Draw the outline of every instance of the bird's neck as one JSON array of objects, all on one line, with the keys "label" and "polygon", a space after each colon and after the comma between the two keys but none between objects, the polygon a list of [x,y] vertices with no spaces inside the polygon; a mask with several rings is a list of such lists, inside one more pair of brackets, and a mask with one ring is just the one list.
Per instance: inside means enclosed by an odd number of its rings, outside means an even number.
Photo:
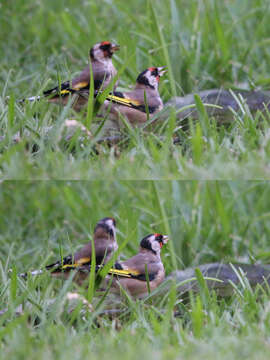
[{"label": "bird's neck", "polygon": [[146,254],[150,257],[154,259],[160,259],[160,250],[158,250],[156,251],[147,249],[140,247],[140,253],[145,254]]},{"label": "bird's neck", "polygon": [[109,68],[112,64],[112,63],[111,59],[105,58],[104,59],[94,60],[93,63],[95,62],[97,65],[98,63],[103,65],[105,68]]},{"label": "bird's neck", "polygon": [[158,88],[152,87],[153,86],[137,83],[136,82],[135,89],[141,89],[147,91],[148,93],[151,92],[156,94],[157,92],[158,94]]}]

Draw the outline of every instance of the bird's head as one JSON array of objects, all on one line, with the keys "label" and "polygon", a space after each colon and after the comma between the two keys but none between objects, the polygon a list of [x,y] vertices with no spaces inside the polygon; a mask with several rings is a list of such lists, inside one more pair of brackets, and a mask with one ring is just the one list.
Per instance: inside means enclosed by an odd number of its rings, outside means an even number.
[{"label": "bird's head", "polygon": [[99,237],[106,238],[114,240],[116,239],[116,222],[114,218],[110,217],[106,217],[98,221],[97,225],[95,226],[94,233],[95,237],[97,238]]},{"label": "bird's head", "polygon": [[105,61],[111,59],[114,53],[120,49],[119,45],[117,45],[108,41],[104,41],[96,44],[90,49],[90,57],[93,62],[93,60],[100,61]]},{"label": "bird's head", "polygon": [[140,247],[143,249],[149,250],[156,254],[156,255],[160,253],[160,251],[164,244],[166,244],[168,240],[168,236],[156,233],[157,234],[152,234],[148,235],[141,240]]},{"label": "bird's head", "polygon": [[149,87],[153,89],[158,90],[158,86],[160,79],[160,77],[164,75],[166,72],[167,71],[165,66],[161,66],[163,67],[151,67],[145,70],[142,73],[141,72],[137,78],[136,83],[140,85],[145,85],[143,86]]}]

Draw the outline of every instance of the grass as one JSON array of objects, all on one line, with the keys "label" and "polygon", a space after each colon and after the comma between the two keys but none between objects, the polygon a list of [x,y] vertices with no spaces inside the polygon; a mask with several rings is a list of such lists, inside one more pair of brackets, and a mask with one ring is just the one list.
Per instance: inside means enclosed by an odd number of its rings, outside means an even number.
[{"label": "grass", "polygon": [[[136,181],[48,182],[18,182],[1,183],[0,203],[1,215],[0,256],[1,280],[0,285],[1,307],[9,309],[0,318],[0,357],[21,358],[26,352],[29,359],[51,357],[66,358],[71,356],[79,359],[89,355],[93,358],[119,358],[120,353],[131,359],[141,357],[167,357],[181,359],[210,358],[238,358],[243,356],[256,359],[267,358],[269,351],[269,290],[251,289],[246,281],[242,281],[233,297],[228,299],[217,298],[216,293],[207,291],[199,273],[200,293],[191,295],[184,302],[173,285],[168,292],[143,301],[135,301],[123,298],[118,306],[123,311],[112,318],[108,315],[101,315],[105,305],[95,295],[92,302],[93,311],[88,311],[81,301],[67,302],[67,293],[76,291],[87,300],[88,292],[84,289],[79,289],[70,281],[52,280],[47,274],[25,281],[16,277],[16,273],[41,267],[58,258],[61,252],[67,254],[74,251],[91,238],[95,222],[105,216],[114,216],[117,221],[119,246],[126,244],[122,252],[122,259],[136,253],[139,240],[148,233],[155,232],[168,233],[170,240],[162,250],[162,256],[167,275],[174,270],[213,261],[232,262],[269,262],[269,202],[270,188],[269,183],[255,182]],[[23,303],[23,315],[15,316],[15,309]],[[7,273],[11,267],[14,273]]]},{"label": "grass", "polygon": [[[185,131],[173,110],[165,118],[155,134],[145,130],[125,128],[126,143],[112,148],[105,145],[99,145],[98,155],[93,149],[99,136],[79,142],[77,133],[72,140],[72,145],[66,146],[61,140],[62,126],[66,118],[74,118],[86,125],[91,124],[91,131],[100,124],[100,119],[84,114],[74,114],[69,107],[63,109],[42,101],[35,104],[19,105],[16,100],[37,94],[78,73],[86,64],[88,51],[91,45],[103,39],[113,40],[121,45],[121,51],[115,56],[114,63],[121,71],[120,88],[124,89],[134,84],[137,74],[147,67],[155,65],[168,65],[168,75],[161,81],[160,92],[165,103],[173,97],[213,88],[242,88],[268,90],[270,80],[268,72],[269,54],[269,4],[261,0],[236,2],[232,1],[221,2],[212,0],[196,1],[175,0],[157,1],[132,1],[114,0],[98,3],[84,1],[79,6],[71,0],[54,2],[50,0],[45,3],[29,1],[25,5],[16,0],[1,7],[1,44],[0,79],[3,84],[0,96],[0,130],[5,139],[0,142],[0,170],[2,179],[168,179],[258,179],[269,178],[269,113],[251,114],[245,106],[238,114],[231,113],[228,126],[220,125],[215,117],[208,118],[198,98],[195,105],[200,115],[198,120]],[[14,144],[12,139],[19,131],[22,142]],[[180,144],[172,145],[172,136],[180,137]]]}]

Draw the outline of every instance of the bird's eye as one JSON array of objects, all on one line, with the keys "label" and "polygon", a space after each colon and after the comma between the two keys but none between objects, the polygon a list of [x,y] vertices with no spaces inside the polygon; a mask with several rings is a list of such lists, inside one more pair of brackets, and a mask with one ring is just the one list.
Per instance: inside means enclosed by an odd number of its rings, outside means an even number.
[{"label": "bird's eye", "polygon": [[159,242],[163,242],[163,236],[160,234],[154,234],[155,236],[155,240]]},{"label": "bird's eye", "polygon": [[151,73],[151,75],[156,77],[156,76],[160,75],[158,73],[158,69],[156,68],[154,68]]},{"label": "bird's eye", "polygon": [[100,49],[104,51],[105,50],[106,50],[110,49],[111,45],[110,43],[106,42],[105,42],[101,44]]}]

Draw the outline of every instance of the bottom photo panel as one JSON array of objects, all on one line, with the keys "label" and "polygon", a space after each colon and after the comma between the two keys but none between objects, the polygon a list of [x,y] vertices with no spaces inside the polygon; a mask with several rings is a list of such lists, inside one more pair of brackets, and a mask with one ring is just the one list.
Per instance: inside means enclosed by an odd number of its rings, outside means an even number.
[{"label": "bottom photo panel", "polygon": [[263,359],[269,351],[270,313],[270,182],[170,181],[42,181],[28,182],[16,181],[0,183],[0,245],[0,343],[2,355],[18,358],[27,353],[30,358],[67,357],[85,357],[118,359],[123,352],[130,359],[146,356],[194,359],[199,357],[216,358],[218,350],[219,358],[247,356]]}]

